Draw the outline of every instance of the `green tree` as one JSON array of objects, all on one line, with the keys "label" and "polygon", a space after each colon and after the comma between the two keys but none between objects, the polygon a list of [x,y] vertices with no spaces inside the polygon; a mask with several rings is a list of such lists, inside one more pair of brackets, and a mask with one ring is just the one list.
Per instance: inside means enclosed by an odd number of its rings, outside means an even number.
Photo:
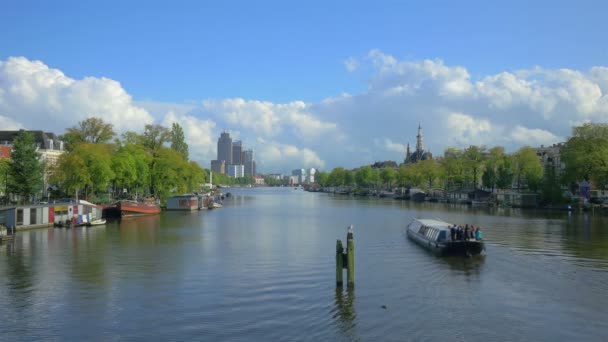
[{"label": "green tree", "polygon": [[465,169],[463,153],[461,150],[454,148],[447,148],[444,153],[444,158],[441,159],[440,163],[445,175],[447,186],[447,190],[455,188],[463,188],[465,180],[464,171]]},{"label": "green tree", "polygon": [[67,129],[67,132],[59,138],[64,141],[67,150],[72,151],[75,147],[75,146],[81,143],[109,143],[116,134],[113,130],[113,125],[109,123],[105,123],[101,118],[91,117],[79,122],[78,125]]},{"label": "green tree", "polygon": [[11,153],[11,159],[9,173],[10,180],[9,187],[9,193],[13,193],[20,196],[22,201],[24,201],[41,190],[43,171],[43,167],[39,155],[36,150],[35,139],[33,134],[22,129],[13,142],[13,149]]},{"label": "green tree", "polygon": [[73,196],[78,190],[83,189],[89,184],[91,184],[91,177],[85,162],[79,153],[65,153],[60,156],[57,164],[51,178],[51,182],[59,185],[64,193],[69,196]]},{"label": "green tree", "polygon": [[393,185],[397,178],[397,173],[394,168],[389,167],[385,167],[387,168],[383,168],[380,172],[380,178],[383,185],[388,189],[392,189]]},{"label": "green tree", "polygon": [[482,183],[484,187],[489,188],[493,191],[496,186],[498,179],[498,169],[505,156],[504,147],[494,147],[489,150],[489,155],[485,163],[484,171],[482,177]]},{"label": "green tree", "polygon": [[480,172],[483,168],[484,157],[483,156],[485,152],[485,147],[472,145],[465,149],[463,155],[465,162],[465,166],[467,170],[468,174],[472,175],[472,177],[468,177],[473,184],[473,188],[477,190],[478,176],[482,173]]},{"label": "green tree", "polygon": [[541,190],[541,198],[544,203],[549,203],[554,204],[563,202],[563,198],[562,191],[558,178],[553,167],[548,167],[543,178]]},{"label": "green tree", "polygon": [[[3,195],[5,201],[8,201],[8,195],[7,191],[8,189],[8,185],[10,182],[8,178],[9,174],[10,166],[10,159],[6,158],[2,158],[1,160],[0,158],[0,191]],[[3,202],[1,201],[0,201],[1,204]]]},{"label": "green tree", "polygon": [[324,187],[328,186],[328,182],[329,174],[326,172],[318,171],[315,176],[315,180],[317,184],[318,184],[322,187]]},{"label": "green tree", "polygon": [[537,191],[541,183],[543,175],[543,169],[541,160],[534,149],[530,147],[523,147],[515,153],[514,157],[515,163],[515,175],[517,179],[518,188],[521,188],[521,179],[525,180],[528,187],[531,191]]},{"label": "green tree", "polygon": [[330,173],[328,177],[328,181],[330,186],[343,186],[347,184],[347,170],[341,167],[338,167],[333,169]]},{"label": "green tree", "polygon": [[565,166],[563,178],[563,182],[567,184],[584,180],[590,180],[595,187],[604,188],[608,183],[608,124],[602,123],[588,123],[581,126],[574,127],[572,131],[572,135],[561,150],[561,159]]},{"label": "green tree", "polygon": [[502,160],[499,164],[497,169],[497,173],[496,184],[497,188],[503,190],[511,187],[513,183],[514,176],[513,165],[513,157],[505,155]]},{"label": "green tree", "polygon": [[189,159],[188,145],[185,141],[184,133],[182,127],[177,123],[173,123],[171,131],[171,148],[179,153],[183,156],[184,160],[188,161]]},{"label": "green tree", "polygon": [[145,147],[152,151],[156,151],[160,149],[171,137],[171,132],[167,128],[160,125],[155,125],[149,124],[145,125],[145,129],[142,138],[142,142]]},{"label": "green tree", "polygon": [[433,186],[436,180],[439,179],[442,174],[441,169],[439,165],[435,160],[430,159],[428,160],[423,160],[416,163],[416,171],[420,174],[420,178],[425,180],[426,184],[430,190]]},{"label": "green tree", "polygon": [[367,165],[362,167],[355,171],[354,176],[355,183],[356,183],[358,187],[367,187],[371,185],[373,180],[373,171],[371,167],[372,166]]}]

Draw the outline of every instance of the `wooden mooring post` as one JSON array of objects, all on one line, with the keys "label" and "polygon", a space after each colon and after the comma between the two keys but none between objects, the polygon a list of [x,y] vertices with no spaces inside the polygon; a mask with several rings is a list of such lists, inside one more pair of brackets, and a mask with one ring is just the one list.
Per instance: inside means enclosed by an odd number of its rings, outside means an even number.
[{"label": "wooden mooring post", "polygon": [[347,240],[346,253],[344,253],[344,249],[341,240],[337,240],[336,247],[336,286],[342,287],[343,283],[343,269],[346,268],[347,272],[347,287],[354,287],[355,272],[354,257],[354,250],[353,227],[351,224],[348,229],[347,236]]}]

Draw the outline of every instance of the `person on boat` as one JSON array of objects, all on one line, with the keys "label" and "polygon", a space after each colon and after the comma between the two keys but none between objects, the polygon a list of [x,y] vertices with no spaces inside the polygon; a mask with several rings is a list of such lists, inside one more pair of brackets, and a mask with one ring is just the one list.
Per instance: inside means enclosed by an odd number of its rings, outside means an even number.
[{"label": "person on boat", "polygon": [[475,240],[480,241],[482,240],[482,233],[479,227],[477,227],[475,231]]},{"label": "person on boat", "polygon": [[470,225],[466,224],[464,229],[463,236],[463,240],[465,240],[465,241],[469,239],[469,226]]},{"label": "person on boat", "polygon": [[450,233],[451,241],[456,241],[457,230],[457,226],[454,224],[450,229]]},{"label": "person on boat", "polygon": [[461,226],[458,226],[457,228],[456,235],[456,239],[458,240],[462,240],[463,234],[462,234],[463,232]]}]

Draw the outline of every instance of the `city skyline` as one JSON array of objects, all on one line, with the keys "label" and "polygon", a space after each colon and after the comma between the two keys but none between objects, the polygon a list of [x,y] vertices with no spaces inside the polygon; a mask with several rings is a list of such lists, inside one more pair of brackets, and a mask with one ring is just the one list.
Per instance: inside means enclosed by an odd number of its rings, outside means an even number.
[{"label": "city skyline", "polygon": [[179,3],[173,6],[112,2],[97,4],[62,2],[45,3],[10,0],[0,14],[0,30],[5,33],[0,54],[0,129],[44,130],[60,134],[86,117],[96,116],[114,125],[119,134],[128,130],[142,131],[147,122],[169,126],[176,121],[183,127],[192,160],[207,168],[216,157],[216,138],[224,130],[256,151],[259,173],[288,172],[295,167],[329,170],[339,166],[351,168],[384,160],[402,160],[408,143],[412,143],[419,123],[425,128],[424,149],[439,157],[447,147],[465,148],[470,145],[504,146],[510,153],[523,146],[547,146],[567,140],[572,127],[586,122],[608,122],[608,50],[600,43],[608,26],[602,15],[608,8],[604,2],[583,3],[514,1],[494,3],[468,1],[457,4],[379,2],[375,4],[310,2],[301,4],[231,2],[218,4]]}]

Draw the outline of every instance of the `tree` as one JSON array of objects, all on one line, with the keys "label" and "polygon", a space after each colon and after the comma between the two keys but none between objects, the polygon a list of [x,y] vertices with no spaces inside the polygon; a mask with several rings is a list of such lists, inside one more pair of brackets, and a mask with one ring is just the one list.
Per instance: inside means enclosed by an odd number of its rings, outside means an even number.
[{"label": "tree", "polygon": [[320,171],[316,173],[315,177],[316,183],[320,185],[321,187],[325,187],[329,185],[328,184],[329,173]]},{"label": "tree", "polygon": [[[0,192],[3,193],[4,201],[8,201],[8,193],[7,193],[9,181],[8,178],[10,167],[10,159],[6,158],[2,158],[1,160],[0,158]],[[0,199],[0,203],[4,203],[1,201]]]},{"label": "tree", "polygon": [[77,193],[75,192],[81,189],[85,189],[86,185],[91,183],[91,177],[85,162],[79,153],[65,153],[60,156],[51,177],[51,182],[58,184],[65,194],[71,195]]},{"label": "tree", "polygon": [[447,190],[457,187],[462,188],[464,184],[465,179],[464,174],[465,167],[464,162],[463,152],[461,150],[454,148],[447,148],[444,153],[445,157],[441,159],[440,163],[444,171],[447,184]]},{"label": "tree", "polygon": [[156,151],[160,149],[166,142],[168,142],[171,136],[171,132],[166,128],[160,125],[155,125],[149,124],[145,125],[145,129],[142,138],[142,142],[145,147],[152,151]]},{"label": "tree", "polygon": [[565,166],[563,178],[563,182],[567,184],[580,181],[584,179],[589,180],[598,188],[604,188],[608,183],[608,124],[600,123],[589,123],[573,128],[572,135],[561,150],[561,159]]},{"label": "tree", "polygon": [[183,156],[184,160],[188,161],[189,159],[188,145],[186,144],[183,130],[181,126],[177,123],[173,123],[171,131],[171,148],[179,153]]},{"label": "tree", "polygon": [[386,188],[390,190],[392,187],[397,177],[397,174],[395,170],[391,167],[385,167],[387,168],[383,168],[380,172],[380,178],[382,182],[382,184],[387,187]]},{"label": "tree", "polygon": [[367,165],[362,167],[355,171],[354,176],[355,183],[360,187],[366,187],[372,184],[373,172],[371,166]]},{"label": "tree", "polygon": [[485,166],[484,171],[482,177],[482,183],[484,187],[489,188],[493,191],[496,186],[498,179],[498,169],[505,156],[504,147],[494,147],[489,150],[489,156],[485,162]]},{"label": "tree", "polygon": [[473,183],[473,188],[477,190],[477,185],[479,172],[482,167],[484,159],[483,155],[485,151],[485,147],[472,145],[465,149],[463,155],[465,162],[465,166],[467,170],[472,172],[472,177],[470,177]]},{"label": "tree", "polygon": [[497,175],[496,184],[497,188],[503,190],[511,187],[513,182],[514,176],[513,165],[513,161],[512,157],[505,155],[502,159],[498,166],[497,171]]},{"label": "tree", "polygon": [[434,160],[430,159],[428,160],[423,160],[416,163],[415,168],[417,174],[420,178],[425,180],[427,186],[430,190],[433,186],[435,180],[439,178],[442,173],[439,164]]},{"label": "tree", "polygon": [[541,183],[543,175],[543,169],[541,160],[534,149],[530,147],[523,147],[515,153],[514,157],[515,163],[515,175],[517,179],[518,188],[520,189],[522,177],[526,182],[528,188],[533,191],[537,191]]},{"label": "tree", "polygon": [[21,196],[22,201],[37,193],[41,190],[43,171],[43,166],[39,159],[40,157],[36,150],[35,139],[33,134],[22,129],[19,134],[15,139],[13,143],[13,149],[11,153],[11,159],[9,171],[10,182],[9,185],[9,192]]},{"label": "tree", "polygon": [[67,132],[60,138],[64,141],[67,150],[72,151],[75,147],[75,146],[81,143],[91,143],[95,144],[100,143],[108,143],[116,135],[113,129],[113,125],[109,123],[105,123],[101,118],[92,117],[79,122],[78,125],[67,129]]}]

